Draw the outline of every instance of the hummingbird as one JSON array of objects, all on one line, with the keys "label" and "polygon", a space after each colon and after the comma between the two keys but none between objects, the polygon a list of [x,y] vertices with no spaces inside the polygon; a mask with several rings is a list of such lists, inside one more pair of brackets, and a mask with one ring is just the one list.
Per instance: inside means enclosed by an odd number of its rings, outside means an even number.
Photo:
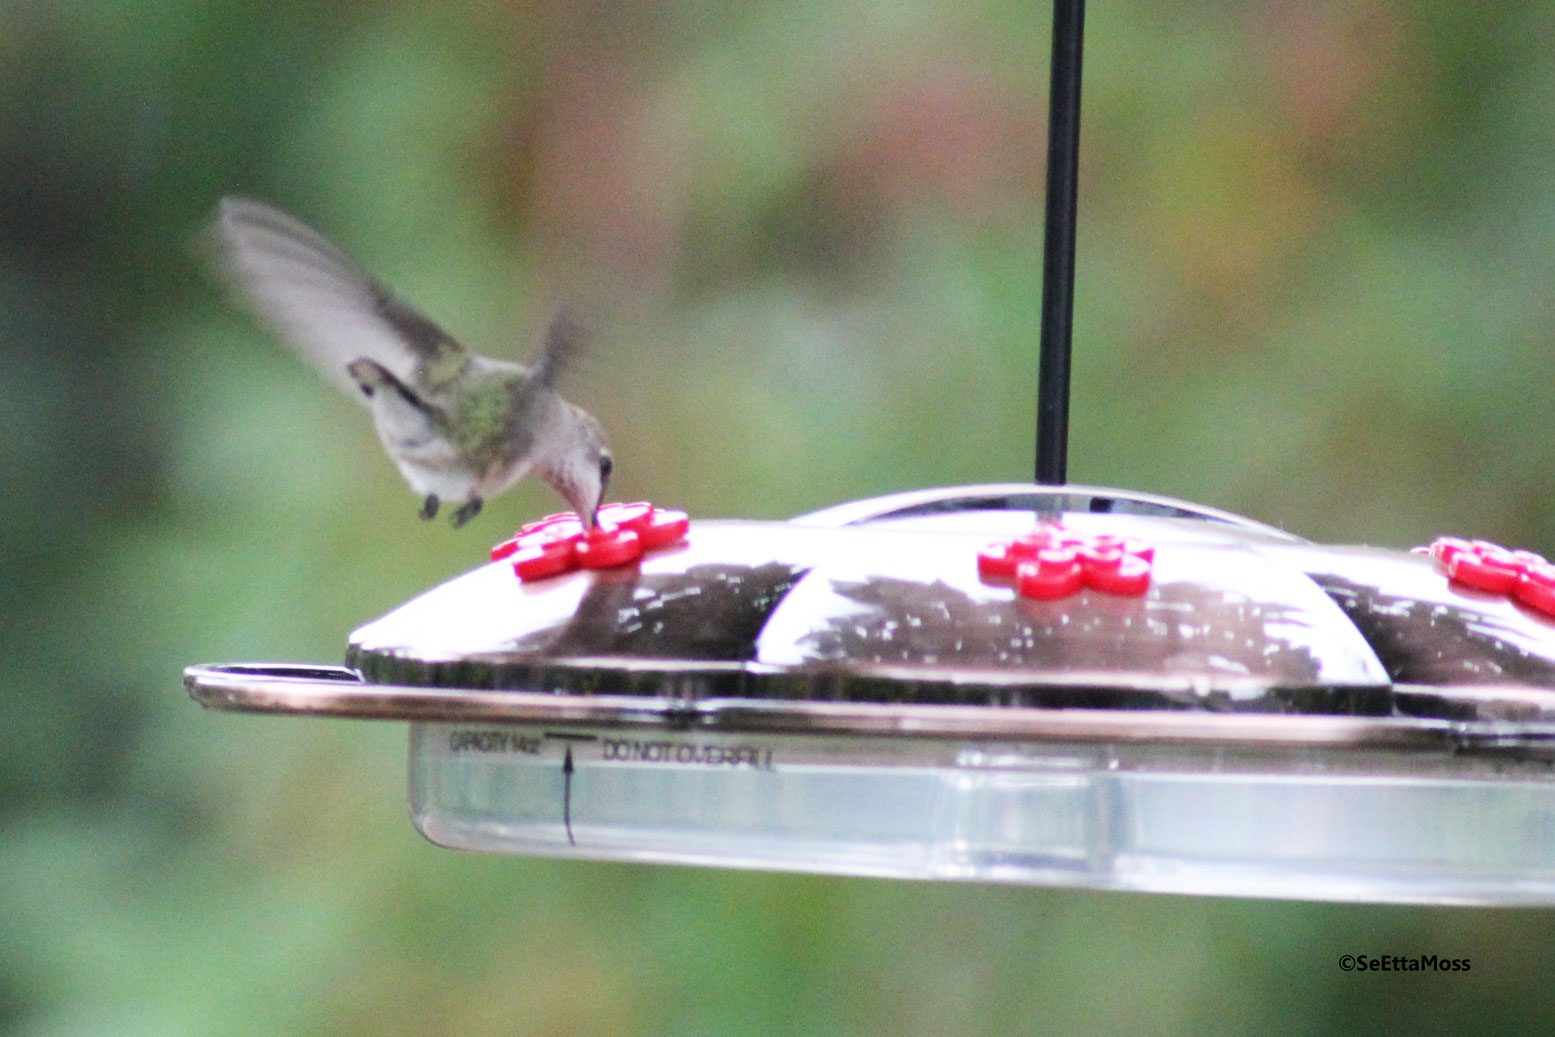
[{"label": "hummingbird", "polygon": [[457,529],[479,514],[484,503],[533,472],[566,500],[586,528],[592,529],[614,465],[598,420],[558,394],[557,380],[579,355],[586,334],[565,308],[550,322],[532,365],[476,355],[366,272],[340,248],[297,219],[268,204],[232,195],[221,200],[204,241],[217,274],[243,307],[334,382],[368,406],[382,444],[414,492],[423,497],[420,518],[433,520],[443,504],[457,505],[450,520]]}]

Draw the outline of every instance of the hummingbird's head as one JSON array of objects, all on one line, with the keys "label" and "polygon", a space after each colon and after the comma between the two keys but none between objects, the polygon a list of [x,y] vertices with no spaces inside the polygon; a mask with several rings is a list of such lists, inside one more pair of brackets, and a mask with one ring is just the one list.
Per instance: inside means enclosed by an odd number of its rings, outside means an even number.
[{"label": "hummingbird's head", "polygon": [[587,529],[593,529],[598,508],[603,502],[613,468],[613,457],[604,443],[603,431],[597,420],[580,408],[567,403],[570,428],[564,437],[565,445],[553,462],[538,472],[548,485],[567,501]]}]

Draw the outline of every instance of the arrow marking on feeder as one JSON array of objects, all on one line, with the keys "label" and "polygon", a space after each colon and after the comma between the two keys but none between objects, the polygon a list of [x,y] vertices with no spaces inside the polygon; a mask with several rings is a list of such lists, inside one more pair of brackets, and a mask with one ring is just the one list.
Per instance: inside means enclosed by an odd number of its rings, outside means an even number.
[{"label": "arrow marking on feeder", "polygon": [[571,826],[570,813],[570,803],[572,779],[574,768],[571,745],[568,744],[565,751],[563,765],[564,786],[563,805],[563,819],[569,845],[576,846]]}]

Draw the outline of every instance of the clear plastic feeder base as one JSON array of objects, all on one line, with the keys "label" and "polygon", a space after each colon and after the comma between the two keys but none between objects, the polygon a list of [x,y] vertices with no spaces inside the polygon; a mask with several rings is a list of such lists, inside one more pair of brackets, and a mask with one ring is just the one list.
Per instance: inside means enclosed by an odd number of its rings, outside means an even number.
[{"label": "clear plastic feeder base", "polygon": [[724,700],[684,701],[371,685],[343,668],[233,665],[191,668],[185,680],[195,697],[212,708],[300,716],[409,720],[409,793],[414,824],[433,843],[477,851],[901,878],[968,880],[1194,894],[1381,902],[1555,905],[1555,724],[1524,689],[1397,690],[1399,703],[1411,711],[1478,712],[1478,719],[1042,709]]},{"label": "clear plastic feeder base", "polygon": [[1555,781],[1545,763],[1423,762],[1417,754],[1306,747],[1290,749],[1054,743],[1023,745],[904,738],[875,743],[821,736],[627,732],[605,729],[418,723],[411,726],[410,804],[417,829],[436,844],[471,850],[920,879],[960,879],[1200,894],[1391,902],[1555,903]]}]

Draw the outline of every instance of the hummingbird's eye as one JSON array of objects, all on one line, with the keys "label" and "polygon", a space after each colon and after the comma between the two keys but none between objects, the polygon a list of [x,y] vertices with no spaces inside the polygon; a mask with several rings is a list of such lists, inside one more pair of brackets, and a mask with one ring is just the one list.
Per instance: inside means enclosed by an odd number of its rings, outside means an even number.
[{"label": "hummingbird's eye", "polygon": [[613,460],[610,454],[602,454],[599,461],[599,468],[601,480],[607,480],[611,475],[613,468]]}]

